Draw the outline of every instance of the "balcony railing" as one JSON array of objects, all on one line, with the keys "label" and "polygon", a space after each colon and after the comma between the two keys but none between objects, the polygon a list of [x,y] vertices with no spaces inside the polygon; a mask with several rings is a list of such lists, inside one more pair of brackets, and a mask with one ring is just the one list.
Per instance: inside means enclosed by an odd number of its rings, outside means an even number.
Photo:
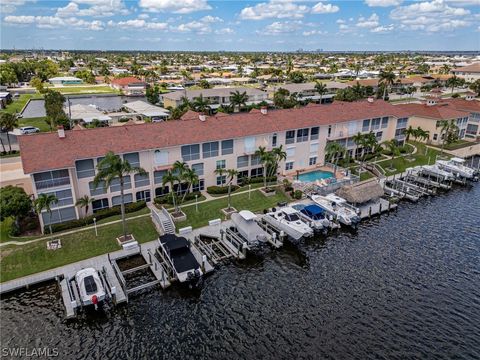
[{"label": "balcony railing", "polygon": [[63,177],[61,178],[57,178],[48,180],[36,181],[35,180],[35,185],[38,190],[43,189],[52,188],[60,186],[69,185],[70,183],[70,178],[68,177]]}]

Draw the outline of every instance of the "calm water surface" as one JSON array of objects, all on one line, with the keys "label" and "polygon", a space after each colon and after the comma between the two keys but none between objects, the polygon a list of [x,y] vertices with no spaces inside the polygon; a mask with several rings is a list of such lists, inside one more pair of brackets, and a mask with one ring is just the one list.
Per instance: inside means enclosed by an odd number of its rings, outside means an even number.
[{"label": "calm water surface", "polygon": [[353,358],[408,359],[412,358],[443,359],[480,359],[480,183],[470,188],[457,189],[443,195],[423,200],[416,204],[402,203],[397,212],[363,223],[356,232],[345,231],[322,238],[308,240],[297,247],[290,245],[278,251],[266,251],[243,262],[226,264],[209,277],[200,291],[194,292],[174,286],[168,290],[152,289],[131,298],[130,305],[107,311],[104,315],[85,315],[73,321],[64,320],[63,308],[56,285],[51,284],[4,297],[1,302],[1,347],[57,347],[64,359],[211,359],[349,359]]}]

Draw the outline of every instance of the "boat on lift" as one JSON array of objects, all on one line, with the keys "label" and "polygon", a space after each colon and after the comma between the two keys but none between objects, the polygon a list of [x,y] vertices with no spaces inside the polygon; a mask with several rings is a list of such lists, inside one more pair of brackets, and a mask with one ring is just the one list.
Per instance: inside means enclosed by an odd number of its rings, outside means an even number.
[{"label": "boat on lift", "polygon": [[349,226],[356,227],[361,219],[359,215],[360,214],[360,210],[347,203],[346,200],[333,194],[329,194],[325,196],[317,195],[312,195],[311,198],[315,203],[326,211],[330,215],[336,217],[338,221],[342,224]]},{"label": "boat on lift", "polygon": [[103,303],[106,297],[106,293],[98,272],[93,268],[86,268],[77,272],[75,276],[75,282],[76,282],[82,306],[88,306],[93,305],[96,311],[100,305]]},{"label": "boat on lift", "polygon": [[465,165],[465,159],[454,157],[448,160],[437,160],[436,165],[441,169],[447,172],[451,173],[457,177],[460,177],[468,179],[475,179],[477,174],[475,169],[469,167]]},{"label": "boat on lift", "polygon": [[257,246],[268,242],[271,236],[264,230],[259,226],[257,222],[258,218],[256,214],[248,210],[243,210],[237,213],[233,213],[231,216],[231,219],[237,231],[247,242],[249,246]]},{"label": "boat on lift", "polygon": [[324,209],[319,206],[315,204],[311,204],[307,205],[303,204],[296,204],[291,207],[298,211],[300,218],[304,220],[314,231],[321,232],[321,231],[325,232],[332,227],[332,223],[327,217],[328,215]]},{"label": "boat on lift", "polygon": [[287,206],[277,209],[273,208],[271,212],[268,212],[264,215],[263,220],[271,225],[278,230],[282,231],[288,235],[295,240],[299,240],[304,237],[310,237],[314,235],[313,229],[300,218],[298,211],[291,207]]}]

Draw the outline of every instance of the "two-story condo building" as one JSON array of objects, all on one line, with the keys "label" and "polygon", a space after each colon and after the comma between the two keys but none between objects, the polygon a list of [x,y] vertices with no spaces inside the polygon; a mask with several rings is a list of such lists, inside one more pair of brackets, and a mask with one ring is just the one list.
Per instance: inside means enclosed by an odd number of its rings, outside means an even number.
[{"label": "two-story condo building", "polygon": [[[315,167],[324,164],[324,148],[328,141],[343,142],[353,153],[354,145],[352,137],[359,132],[367,133],[373,131],[381,142],[395,137],[401,141],[408,120],[403,109],[380,100],[371,100],[351,103],[337,102],[330,105],[310,105],[302,108],[270,111],[263,110],[231,115],[221,114],[210,116],[200,115],[186,117],[182,120],[82,130],[19,136],[19,140],[24,172],[30,175],[35,196],[44,193],[54,193],[60,201],[53,208],[52,224],[78,218],[84,215],[74,204],[78,198],[87,195],[94,198],[92,211],[120,204],[120,190],[118,182],[113,182],[108,188],[92,186],[97,164],[108,151],[112,151],[127,160],[134,166],[139,166],[145,169],[149,175],[144,176],[137,174],[126,177],[125,197],[126,203],[142,200],[150,201],[153,197],[167,194],[170,189],[162,184],[162,178],[177,160],[185,162],[198,173],[200,181],[194,190],[203,190],[208,186],[225,184],[225,178],[217,176],[214,172],[216,168],[236,168],[240,173],[239,178],[263,176],[262,164],[254,154],[260,145],[270,149],[283,145],[288,158],[279,165],[280,174],[286,174]],[[48,224],[49,216],[45,214],[41,217],[42,226]]]},{"label": "two-story condo building", "polygon": [[231,102],[230,98],[232,93],[238,91],[241,93],[245,92],[248,97],[246,105],[257,104],[263,102],[268,102],[267,93],[258,89],[246,87],[230,87],[228,88],[218,88],[195,90],[188,90],[176,91],[162,95],[164,107],[170,107],[175,108],[181,105],[183,97],[187,97],[189,101],[193,101],[196,98],[202,95],[204,99],[208,101],[210,108],[215,109],[223,105],[225,106],[229,106]]}]

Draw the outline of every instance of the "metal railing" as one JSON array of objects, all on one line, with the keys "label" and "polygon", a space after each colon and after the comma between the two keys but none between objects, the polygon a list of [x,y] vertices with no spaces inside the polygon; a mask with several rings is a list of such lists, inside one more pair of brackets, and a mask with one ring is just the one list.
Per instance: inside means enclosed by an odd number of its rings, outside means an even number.
[{"label": "metal railing", "polygon": [[61,177],[63,178],[59,178],[47,180],[35,181],[35,185],[37,189],[43,189],[56,187],[70,184],[70,178],[68,177]]}]

